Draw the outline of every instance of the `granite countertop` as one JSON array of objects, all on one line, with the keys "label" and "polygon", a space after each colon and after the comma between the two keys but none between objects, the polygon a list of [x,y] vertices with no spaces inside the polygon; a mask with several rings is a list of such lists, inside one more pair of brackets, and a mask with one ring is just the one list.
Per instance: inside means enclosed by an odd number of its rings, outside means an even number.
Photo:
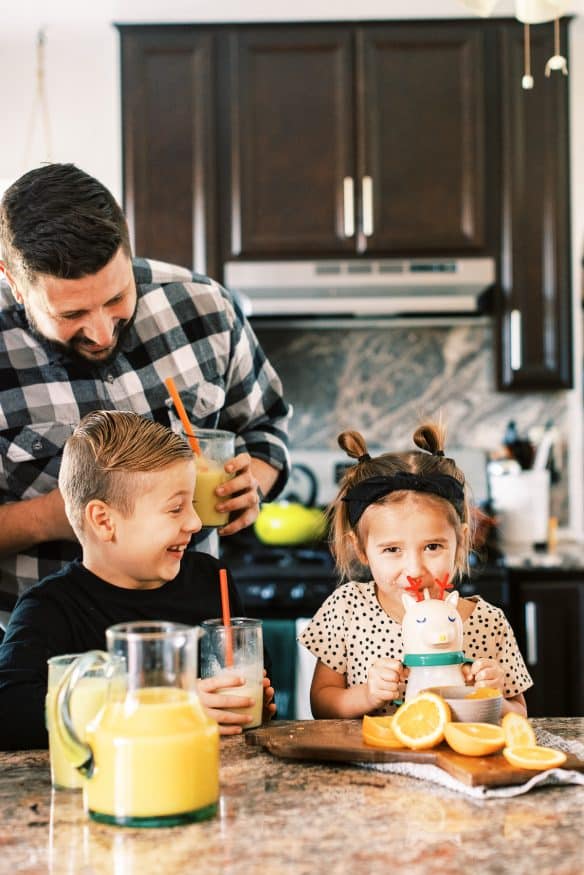
[{"label": "granite countertop", "polygon": [[[409,875],[461,875],[466,872],[553,875],[581,873],[584,848],[584,787],[570,786],[542,789],[509,799],[474,800],[436,785],[406,777],[373,772],[350,766],[294,762],[277,759],[237,737],[222,740],[220,815],[211,821],[169,829],[134,830],[101,825],[85,819],[80,793],[51,791],[47,752],[0,753],[0,872],[62,875],[151,875],[199,872],[209,875],[291,875],[400,872]],[[584,738],[584,718],[534,719],[533,724],[566,738]]]}]

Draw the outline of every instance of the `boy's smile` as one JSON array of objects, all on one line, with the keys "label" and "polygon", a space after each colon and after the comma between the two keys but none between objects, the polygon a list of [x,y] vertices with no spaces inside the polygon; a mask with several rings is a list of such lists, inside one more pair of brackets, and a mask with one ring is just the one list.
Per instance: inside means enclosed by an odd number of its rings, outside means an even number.
[{"label": "boy's smile", "polygon": [[128,487],[137,491],[133,512],[127,518],[112,507],[108,507],[111,528],[106,537],[90,538],[84,548],[84,564],[91,571],[111,583],[124,588],[139,589],[157,588],[178,575],[181,560],[193,533],[201,530],[201,522],[193,507],[192,500],[195,482],[195,462],[186,460],[177,462],[159,471],[133,475]]}]

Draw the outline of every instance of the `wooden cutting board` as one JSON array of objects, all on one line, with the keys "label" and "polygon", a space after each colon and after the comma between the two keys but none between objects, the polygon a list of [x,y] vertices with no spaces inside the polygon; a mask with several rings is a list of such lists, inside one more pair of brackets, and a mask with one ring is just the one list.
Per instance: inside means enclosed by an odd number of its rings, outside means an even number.
[{"label": "wooden cutting board", "polygon": [[[435,765],[467,785],[497,786],[524,783],[537,773],[511,766],[500,753],[482,757],[471,757],[457,754],[445,743],[435,748],[424,751],[378,749],[364,744],[361,733],[361,720],[313,720],[309,721],[291,721],[246,731],[245,736],[247,744],[261,746],[274,755],[283,758],[303,760],[345,762],[409,762]],[[571,754],[562,768],[584,770],[584,761]]]}]

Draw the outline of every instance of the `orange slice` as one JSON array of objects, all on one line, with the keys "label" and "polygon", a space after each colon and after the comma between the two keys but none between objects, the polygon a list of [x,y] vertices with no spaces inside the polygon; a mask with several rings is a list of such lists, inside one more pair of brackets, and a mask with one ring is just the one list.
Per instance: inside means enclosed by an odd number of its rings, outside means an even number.
[{"label": "orange slice", "polygon": [[363,738],[367,745],[382,748],[403,748],[404,746],[396,737],[393,731],[392,726],[393,716],[375,717],[367,715],[363,716],[362,728]]},{"label": "orange slice", "polygon": [[535,733],[528,720],[521,715],[515,712],[508,712],[503,718],[501,723],[505,736],[506,747],[510,748],[521,747],[533,747],[537,745]]},{"label": "orange slice", "polygon": [[491,754],[503,748],[505,744],[505,736],[502,728],[493,724],[477,723],[451,722],[445,726],[445,738],[450,747],[458,753],[469,756],[483,756]]},{"label": "orange slice", "polygon": [[395,736],[406,746],[412,749],[425,749],[434,747],[444,739],[444,729],[451,716],[450,708],[443,698],[434,693],[426,691],[419,694],[399,707],[393,716],[392,726]]},{"label": "orange slice", "polygon": [[528,746],[506,747],[503,750],[503,756],[511,765],[530,770],[543,770],[561,766],[567,759],[566,754],[556,749],[538,746]]},{"label": "orange slice", "polygon": [[494,688],[484,687],[479,687],[474,690],[470,693],[465,696],[465,699],[472,699],[495,698],[501,696],[500,690]]}]

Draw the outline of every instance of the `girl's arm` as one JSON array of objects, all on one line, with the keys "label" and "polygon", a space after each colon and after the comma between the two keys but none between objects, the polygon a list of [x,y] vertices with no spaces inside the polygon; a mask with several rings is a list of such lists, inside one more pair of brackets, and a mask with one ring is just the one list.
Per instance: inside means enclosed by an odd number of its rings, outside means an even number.
[{"label": "girl's arm", "polygon": [[503,698],[501,715],[513,711],[527,718],[527,708],[525,699],[523,694],[521,693],[516,696],[509,698]]},{"label": "girl's arm", "polygon": [[403,689],[403,667],[398,660],[382,659],[370,667],[368,683],[347,688],[345,675],[334,671],[319,660],[316,665],[311,686],[311,709],[315,718],[358,718],[376,709],[398,697]]}]

